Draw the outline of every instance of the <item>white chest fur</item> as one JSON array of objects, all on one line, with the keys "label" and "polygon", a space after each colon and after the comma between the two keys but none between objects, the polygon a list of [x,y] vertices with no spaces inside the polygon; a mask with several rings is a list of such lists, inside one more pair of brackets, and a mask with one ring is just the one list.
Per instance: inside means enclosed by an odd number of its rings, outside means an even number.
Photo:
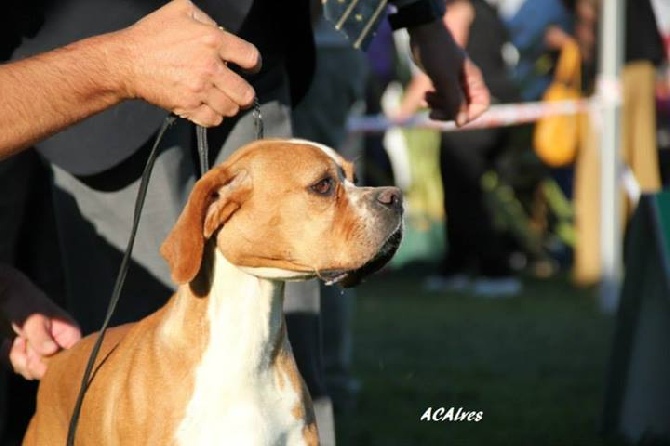
[{"label": "white chest fur", "polygon": [[303,434],[304,421],[294,417],[294,409],[299,402],[299,396],[287,377],[273,365],[272,356],[282,323],[282,287],[280,283],[262,279],[247,274],[230,264],[217,250],[214,269],[214,284],[209,297],[208,315],[210,327],[210,340],[197,371],[194,392],[188,404],[185,417],[177,428],[176,444],[186,446],[239,445],[305,445]]}]

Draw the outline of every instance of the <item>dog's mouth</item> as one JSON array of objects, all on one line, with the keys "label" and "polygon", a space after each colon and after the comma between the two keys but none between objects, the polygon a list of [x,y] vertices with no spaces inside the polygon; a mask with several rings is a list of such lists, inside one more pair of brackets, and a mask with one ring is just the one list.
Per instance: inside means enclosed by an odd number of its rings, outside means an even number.
[{"label": "dog's mouth", "polygon": [[332,285],[336,284],[344,288],[349,288],[357,286],[362,282],[364,278],[376,272],[389,262],[399,247],[402,239],[402,225],[400,225],[395,232],[391,234],[372,260],[367,262],[358,269],[346,271],[331,271],[319,273],[319,277],[324,281],[326,285]]}]

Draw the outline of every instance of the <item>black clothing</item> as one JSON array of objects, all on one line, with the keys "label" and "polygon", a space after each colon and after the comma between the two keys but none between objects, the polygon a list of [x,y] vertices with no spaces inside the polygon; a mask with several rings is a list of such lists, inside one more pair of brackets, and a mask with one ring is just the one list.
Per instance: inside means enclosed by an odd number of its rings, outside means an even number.
[{"label": "black clothing", "polygon": [[659,30],[653,8],[649,0],[626,0],[625,22],[626,26],[625,39],[625,62],[628,63],[639,61],[647,61],[651,62],[655,65],[660,65],[665,57],[664,45]]},{"label": "black clothing", "polygon": [[481,70],[485,81],[495,102],[502,103],[512,103],[518,100],[520,94],[510,75],[510,68],[504,59],[503,54],[504,46],[509,43],[509,33],[495,8],[485,0],[470,0],[475,14],[469,32],[469,36],[466,48],[470,58]]},{"label": "black clothing", "polygon": [[[446,217],[445,236],[447,243],[446,255],[442,263],[440,273],[445,276],[474,272],[487,277],[511,276],[508,259],[509,253],[501,236],[496,230],[493,217],[487,208],[481,182],[486,171],[494,169],[496,160],[506,147],[509,129],[503,128],[441,133],[440,163],[445,213]],[[470,59],[481,68],[486,83],[495,101],[500,102],[515,102],[520,94],[512,80],[502,54],[503,45],[508,41],[507,31],[496,10],[484,0],[471,0],[475,15],[470,27],[467,49]]]}]

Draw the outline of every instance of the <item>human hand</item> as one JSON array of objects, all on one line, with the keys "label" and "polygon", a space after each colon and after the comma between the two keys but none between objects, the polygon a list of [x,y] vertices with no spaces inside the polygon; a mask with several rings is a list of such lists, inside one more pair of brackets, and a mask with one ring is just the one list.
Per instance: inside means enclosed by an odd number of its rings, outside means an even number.
[{"label": "human hand", "polygon": [[252,106],[255,94],[251,85],[228,67],[229,62],[253,73],[261,68],[261,57],[255,46],[218,27],[212,19],[188,0],[174,0],[130,27],[116,33],[120,40],[118,48],[111,56],[117,58],[109,63],[128,98],[140,98],[169,110],[182,117],[204,126],[215,126],[220,124],[224,118],[236,115],[241,109]]},{"label": "human hand", "polygon": [[415,62],[429,77],[435,90],[426,94],[426,101],[431,109],[430,118],[443,120],[454,119],[458,127],[462,126],[482,115],[488,108],[490,104],[490,94],[484,82],[482,74],[478,67],[468,59],[456,44],[450,33],[439,19],[427,24],[408,28],[410,39],[410,45]]},{"label": "human hand", "polygon": [[562,48],[565,42],[571,38],[568,34],[563,31],[559,26],[554,25],[550,25],[545,31],[544,39],[546,47],[552,50],[558,51]]},{"label": "human hand", "polygon": [[47,369],[45,358],[63,349],[70,348],[81,338],[80,328],[69,315],[52,301],[23,274],[7,266],[0,265],[0,308],[4,317],[11,323],[12,330],[16,336],[13,340],[6,339],[2,341],[1,354],[2,360],[10,363],[15,372],[30,380],[41,378]]},{"label": "human hand", "polygon": [[397,124],[402,124],[406,122],[414,116],[417,110],[428,107],[425,97],[427,91],[432,91],[433,87],[429,77],[423,72],[416,70],[412,78],[403,91],[399,84],[393,84],[389,85],[382,98],[382,109],[390,121]]}]

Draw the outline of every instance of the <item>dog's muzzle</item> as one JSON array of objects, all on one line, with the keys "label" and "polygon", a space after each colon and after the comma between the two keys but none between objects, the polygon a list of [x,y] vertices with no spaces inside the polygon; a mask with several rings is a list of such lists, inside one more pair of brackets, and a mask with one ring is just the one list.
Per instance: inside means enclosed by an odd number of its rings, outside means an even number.
[{"label": "dog's muzzle", "polygon": [[402,194],[398,188],[392,187],[383,187],[375,194],[374,204],[380,211],[386,214],[382,220],[384,227],[379,228],[380,231],[387,231],[391,233],[382,244],[374,257],[357,269],[349,271],[330,272],[322,275],[327,285],[337,284],[345,288],[355,287],[361,283],[364,278],[376,272],[389,262],[401,244],[403,228],[402,225],[402,213],[403,209],[402,200]]}]

